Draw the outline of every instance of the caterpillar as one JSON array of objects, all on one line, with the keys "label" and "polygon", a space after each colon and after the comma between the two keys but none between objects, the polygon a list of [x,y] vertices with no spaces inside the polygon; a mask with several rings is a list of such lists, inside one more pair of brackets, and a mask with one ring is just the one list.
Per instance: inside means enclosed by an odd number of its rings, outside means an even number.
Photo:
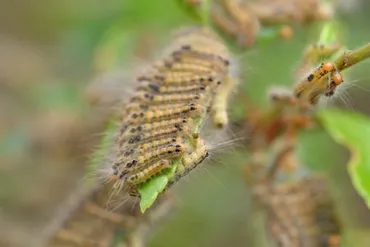
[{"label": "caterpillar", "polygon": [[154,74],[147,74],[149,75],[139,77],[138,80],[140,82],[144,82],[148,81],[152,82],[161,83],[161,85],[173,85],[173,84],[177,85],[182,84],[180,85],[193,84],[197,84],[198,82],[210,84],[209,82],[212,82],[221,77],[221,76],[216,73],[213,72],[205,75],[203,74],[195,74],[191,72],[186,71],[186,72],[183,71],[179,72],[171,71],[167,71],[162,73],[162,75]]},{"label": "caterpillar", "polygon": [[204,141],[200,138],[197,138],[195,148],[189,152],[183,155],[179,166],[177,172],[175,179],[176,180],[177,180],[186,175],[206,158],[209,156],[209,151],[207,146]]},{"label": "caterpillar", "polygon": [[191,118],[187,117],[180,117],[172,119],[159,121],[157,122],[147,123],[137,126],[131,126],[127,128],[122,129],[120,134],[122,139],[127,139],[125,138],[135,136],[143,132],[146,132],[143,134],[144,138],[150,138],[151,136],[155,137],[160,135],[160,132],[166,133],[170,133],[171,131],[166,129],[173,127],[173,126],[178,128],[183,125],[191,125],[193,124],[193,120]]},{"label": "caterpillar", "polygon": [[324,59],[331,58],[340,48],[339,44],[333,43],[335,44],[315,44],[308,46],[303,55],[302,61],[295,74],[299,76],[304,72],[313,70],[305,76],[295,85],[293,90],[295,98],[304,103],[308,103],[310,105],[316,105],[318,102],[321,96],[330,97],[334,95],[336,87],[340,85],[343,81],[343,77],[336,67],[334,63],[326,61],[320,63],[316,68],[312,69],[311,68]]},{"label": "caterpillar", "polygon": [[208,146],[206,144],[203,139],[199,138],[199,136],[196,137],[198,138],[194,138],[195,145],[191,145],[187,148],[188,152],[185,153],[181,158],[178,168],[174,177],[170,180],[165,189],[166,190],[168,190],[173,185],[180,179],[185,176],[191,171],[195,168],[206,159],[209,155],[210,154]]},{"label": "caterpillar", "polygon": [[165,119],[170,119],[179,117],[184,116],[194,117],[197,116],[202,115],[204,108],[202,105],[192,103],[190,104],[184,105],[180,107],[176,108],[169,106],[166,108],[160,110],[148,111],[144,111],[132,113],[129,117],[129,124],[137,124],[146,123],[154,121],[161,121]]},{"label": "caterpillar", "polygon": [[131,102],[138,103],[163,104],[167,102],[174,103],[177,101],[182,102],[184,101],[187,102],[191,100],[198,100],[202,99],[204,95],[196,92],[192,93],[183,93],[165,94],[147,93],[149,92],[138,91],[131,100]]},{"label": "caterpillar", "polygon": [[[266,225],[268,229],[270,240],[274,242],[279,246],[286,247],[337,247],[334,242],[338,243],[340,229],[336,227],[327,228],[328,225],[337,225],[337,221],[335,217],[330,219],[331,222],[325,222],[319,217],[328,212],[332,212],[329,196],[323,187],[317,188],[317,184],[322,184],[321,178],[317,177],[310,177],[283,184],[276,184],[264,189],[258,191],[257,196],[267,210],[267,220]],[[327,206],[323,211],[323,203],[322,198],[325,198]],[[324,194],[319,197],[318,193]]]},{"label": "caterpillar", "polygon": [[[187,72],[188,71],[192,73],[203,74],[208,74],[213,72],[215,70],[212,68],[210,68],[191,63],[185,63],[177,64],[179,63],[175,63],[170,66],[171,71],[175,71],[173,72],[179,71],[183,71]],[[162,68],[158,66],[156,69],[161,72],[167,70],[167,68]]]},{"label": "caterpillar", "polygon": [[180,136],[172,136],[174,137],[169,136],[171,137],[158,138],[154,140],[147,142],[139,146],[139,148],[138,148],[141,153],[147,152],[148,150],[164,145],[172,143],[180,142],[182,141],[182,137]]},{"label": "caterpillar", "polygon": [[[160,147],[147,152],[128,162],[125,162],[125,159],[119,159],[114,163],[114,167],[121,167],[122,164],[125,163],[124,165],[125,171],[122,171],[119,175],[121,179],[126,173],[126,170],[132,168],[130,167],[134,167],[134,168],[143,166],[148,163],[146,162],[152,161],[157,159],[161,159],[167,157],[172,157],[179,156],[183,151],[183,147],[179,144],[172,144],[164,147]],[[117,175],[119,174],[114,174]]]},{"label": "caterpillar", "polygon": [[74,207],[70,208],[69,202],[64,205],[71,209],[66,215],[64,211],[61,218],[47,226],[47,238],[44,243],[36,246],[56,247],[69,246],[84,247],[88,246],[101,247],[108,247],[117,245],[117,240],[122,244],[129,242],[131,232],[135,231],[142,223],[149,225],[158,221],[156,210],[162,210],[159,204],[159,208],[155,207],[149,212],[151,218],[141,217],[133,207],[136,203],[135,199],[125,198],[126,202],[124,206],[118,207],[114,212],[106,208],[106,203],[109,197],[108,187],[100,186],[91,190],[85,195],[81,195],[79,190],[78,198],[74,198],[78,195],[72,195],[73,203],[77,203]]},{"label": "caterpillar", "polygon": [[234,80],[227,76],[224,83],[221,85],[220,90],[215,96],[213,100],[213,102],[211,106],[211,112],[213,120],[214,123],[216,127],[221,128],[225,127],[227,125],[228,121],[227,107],[229,98],[233,90],[234,90],[235,82]]},{"label": "caterpillar", "polygon": [[131,174],[127,176],[127,182],[131,185],[135,185],[140,184],[145,182],[152,177],[159,173],[163,170],[166,169],[171,168],[170,162],[167,160],[162,160],[152,164],[145,168],[135,173]]},{"label": "caterpillar", "polygon": [[163,93],[186,93],[190,91],[200,91],[205,90],[210,87],[208,87],[199,80],[197,80],[194,84],[186,85],[180,85],[174,86],[176,85],[168,86],[158,86],[149,82],[144,84],[140,85],[139,89],[145,90],[150,92]]},{"label": "caterpillar", "polygon": [[[153,143],[153,141],[160,139],[164,137],[172,136],[181,134],[182,135],[189,135],[191,131],[191,126],[185,125],[175,124],[175,125],[164,127],[166,128],[152,130],[145,133],[140,134],[130,137],[132,138],[126,139],[122,139],[120,143],[117,144],[121,147],[125,145],[126,145],[127,149],[128,150],[133,150],[131,149],[133,148],[129,149],[128,148],[132,147],[141,148],[143,144],[144,145],[148,143]],[[129,155],[125,155],[123,156],[127,156]],[[126,151],[125,154],[127,153]]]},{"label": "caterpillar", "polygon": [[336,69],[334,64],[329,62],[325,62],[320,64],[317,68],[304,79],[297,84],[294,89],[294,94],[297,99],[306,100],[312,105],[316,105],[320,96],[324,95],[325,96],[330,97],[334,94],[336,87],[340,85],[343,81],[343,78],[340,72]]},{"label": "caterpillar", "polygon": [[[130,103],[123,109],[122,114],[127,114],[134,113],[136,112],[145,110],[146,111],[154,111],[166,109],[168,108],[168,105],[164,104],[155,104],[151,103],[151,104],[139,102],[132,102],[134,103]],[[171,102],[171,107],[174,108],[182,107],[184,103],[185,102]]]}]

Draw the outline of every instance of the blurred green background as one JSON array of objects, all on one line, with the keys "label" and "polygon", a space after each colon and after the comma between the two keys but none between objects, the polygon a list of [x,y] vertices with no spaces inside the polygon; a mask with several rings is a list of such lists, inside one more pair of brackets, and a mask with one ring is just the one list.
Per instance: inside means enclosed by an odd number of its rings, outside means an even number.
[{"label": "blurred green background", "polygon": [[[0,2],[0,245],[7,246],[27,246],[27,239],[37,237],[41,230],[55,215],[55,209],[75,187],[84,175],[88,158],[103,130],[106,117],[103,107],[90,107],[99,99],[109,100],[110,89],[99,87],[99,81],[110,80],[110,74],[118,73],[126,78],[142,62],[154,57],[168,40],[170,32],[184,26],[197,24],[175,0],[107,0],[72,0],[61,1],[51,0],[17,1]],[[254,230],[260,224],[259,215],[252,213],[248,190],[239,171],[249,155],[235,149],[216,162],[211,162],[184,180],[178,187],[176,198],[179,208],[168,221],[158,227],[151,237],[150,246],[160,247],[173,246],[261,246]],[[263,107],[267,104],[266,90],[271,85],[292,85],[292,70],[297,66],[305,45],[318,39],[311,26],[297,26],[293,40],[278,40],[259,44],[248,50],[237,49],[231,42],[230,46],[238,51],[237,56],[243,76],[239,92],[240,96],[233,104],[230,113],[235,121],[240,121],[247,107],[243,104],[244,94]],[[330,172],[336,200],[339,204],[343,221],[354,229],[366,229],[370,227],[369,213],[350,185],[345,166],[347,158],[344,150],[337,152],[344,155],[329,156],[327,152],[319,153],[320,145],[326,147],[324,141],[316,142],[317,159],[311,163]],[[352,49],[370,41],[369,17],[370,1],[351,0],[342,2],[337,11],[337,17],[342,25],[343,43]],[[366,61],[345,73],[346,89],[350,104],[344,104],[339,98],[329,104],[361,111],[369,115],[370,63]],[[123,80],[125,91],[130,89],[130,81]],[[355,246],[370,246],[360,243]]]}]

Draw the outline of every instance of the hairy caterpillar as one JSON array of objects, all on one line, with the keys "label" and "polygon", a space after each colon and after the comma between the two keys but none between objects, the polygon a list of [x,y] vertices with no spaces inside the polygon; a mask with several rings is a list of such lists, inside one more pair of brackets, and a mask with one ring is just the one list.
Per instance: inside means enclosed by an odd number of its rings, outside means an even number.
[{"label": "hairy caterpillar", "polygon": [[[157,139],[170,136],[182,134],[183,135],[189,135],[192,130],[187,121],[181,119],[181,122],[169,121],[167,125],[162,127],[149,129],[145,132],[141,132],[142,129],[140,125],[138,128],[130,129],[130,136],[125,134],[118,144],[120,146],[126,145],[130,146],[134,144],[141,144],[140,145],[155,141]],[[131,132],[133,129],[136,132]],[[136,129],[141,129],[139,130]]]},{"label": "hairy caterpillar", "polygon": [[219,93],[215,95],[211,108],[212,115],[214,124],[219,128],[222,128],[227,125],[228,121],[227,112],[227,108],[229,97],[234,89],[235,83],[235,81],[228,77],[226,77],[225,83],[222,84]]},{"label": "hairy caterpillar", "polygon": [[154,129],[163,128],[170,126],[185,124],[189,124],[192,125],[192,119],[187,117],[178,117],[180,118],[176,118],[168,120],[158,121],[159,122],[146,123],[139,126],[132,126],[128,128],[122,130],[121,135],[124,136],[127,132],[127,135],[132,134],[138,133],[142,131],[149,131]]},{"label": "hairy caterpillar", "polygon": [[72,246],[81,247],[91,246],[102,247],[108,247],[116,245],[118,240],[121,245],[129,241],[131,235],[126,233],[131,232],[136,230],[140,224],[151,224],[158,220],[156,210],[161,208],[153,207],[149,214],[153,213],[150,218],[138,217],[137,211],[132,209],[136,203],[136,199],[125,198],[126,202],[122,207],[118,207],[114,212],[107,210],[106,205],[109,195],[107,187],[101,186],[91,190],[85,195],[78,194],[72,197],[74,204],[77,203],[67,214],[64,213],[63,217],[50,225],[47,230],[49,232],[46,245],[37,245],[37,246],[60,247]]},{"label": "hairy caterpillar", "polygon": [[170,137],[158,138],[149,142],[147,142],[139,146],[139,150],[141,153],[146,152],[151,149],[164,145],[172,143],[180,142],[182,141],[182,137],[180,136],[172,136],[174,137]]},{"label": "hairy caterpillar", "polygon": [[132,185],[140,184],[147,181],[149,179],[162,171],[162,170],[167,169],[171,167],[170,162],[167,160],[161,160],[141,170],[136,173],[130,174],[127,178],[127,183],[128,183]]},{"label": "hairy caterpillar", "polygon": [[177,85],[196,84],[199,82],[204,83],[205,81],[208,85],[207,81],[212,82],[220,76],[213,72],[205,75],[203,74],[195,74],[187,71],[187,72],[182,71],[182,72],[167,71],[162,73],[162,75],[155,74],[151,74],[144,76],[139,77],[138,80],[140,82],[150,81],[151,82],[161,83],[161,85],[170,85],[174,84]]},{"label": "hairy caterpillar", "polygon": [[[327,59],[334,55],[341,47],[337,44],[327,45],[321,44],[316,44],[308,46],[304,53],[302,61],[296,72],[298,76],[309,71],[308,75],[304,76],[293,88],[294,95],[300,102],[307,103],[311,105],[316,105],[318,102],[320,97],[323,96],[330,97],[334,95],[336,87],[340,85],[343,81],[341,73],[332,62],[322,62],[323,59]],[[319,62],[321,62],[316,68],[312,68]]]},{"label": "hairy caterpillar", "polygon": [[186,105],[176,108],[171,107],[173,106],[168,106],[168,107],[160,110],[148,111],[144,111],[132,113],[129,117],[129,124],[137,124],[146,123],[154,121],[161,121],[165,119],[178,118],[176,117],[186,116],[193,117],[198,116],[202,114],[204,109],[201,105],[192,103],[187,105]]},{"label": "hairy caterpillar", "polygon": [[304,79],[297,84],[294,89],[294,94],[296,98],[306,100],[312,105],[316,105],[318,101],[319,97],[323,95],[329,97],[333,95],[336,87],[340,85],[343,81],[342,75],[340,73],[335,67],[335,65],[329,62],[325,62],[320,64],[317,68]]},{"label": "hairy caterpillar", "polygon": [[231,55],[223,43],[211,30],[196,28],[177,34],[173,43],[167,51],[143,73],[138,75],[136,79],[138,83],[132,96],[122,110],[121,127],[117,136],[115,160],[112,164],[110,177],[117,182],[116,189],[127,188],[130,195],[138,195],[137,190],[138,186],[150,180],[164,170],[171,169],[176,163],[173,177],[170,181],[168,187],[198,165],[208,154],[207,148],[204,143],[199,137],[199,130],[209,113],[212,117],[214,124],[218,127],[223,127],[228,123],[227,114],[227,105],[229,97],[235,86],[235,82],[230,73],[230,68],[233,64]]},{"label": "hairy caterpillar", "polygon": [[[120,167],[123,171],[119,174],[120,178],[127,174],[127,170],[128,170],[133,167],[133,169],[138,169],[137,167],[145,166],[144,165],[148,163],[146,162],[152,161],[157,159],[161,159],[167,157],[172,157],[180,155],[183,151],[183,147],[179,144],[172,144],[164,147],[160,147],[147,152],[128,162],[125,162],[126,159],[125,157],[119,159],[114,163],[113,167],[116,168]],[[119,172],[118,169],[115,169],[116,176]],[[124,167],[121,166],[124,162]]]},{"label": "hairy caterpillar", "polygon": [[149,91],[153,91],[157,93],[185,93],[193,91],[197,91],[206,90],[207,88],[208,87],[199,80],[197,80],[194,84],[186,85],[181,85],[173,86],[175,85],[169,86],[158,86],[154,84],[150,84],[149,82],[145,84],[143,84],[138,88],[143,89]]},{"label": "hairy caterpillar", "polygon": [[183,156],[180,164],[178,170],[178,176],[181,177],[185,175],[189,172],[196,167],[196,165],[201,163],[209,154],[208,148],[205,143],[200,137],[196,141],[195,148],[191,151],[187,153]]},{"label": "hairy caterpillar", "polygon": [[166,189],[170,187],[180,179],[185,176],[192,170],[195,168],[206,159],[209,155],[209,149],[205,143],[201,138],[198,137],[194,139],[195,143],[193,146],[189,146],[188,149],[189,151],[183,155],[180,161],[180,163],[178,167],[176,175],[170,180]]}]

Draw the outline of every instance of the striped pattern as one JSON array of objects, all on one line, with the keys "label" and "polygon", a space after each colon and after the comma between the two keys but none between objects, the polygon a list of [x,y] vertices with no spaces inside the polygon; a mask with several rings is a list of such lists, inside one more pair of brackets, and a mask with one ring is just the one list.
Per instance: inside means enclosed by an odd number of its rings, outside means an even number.
[{"label": "striped pattern", "polygon": [[[165,51],[160,59],[152,64],[148,70],[137,77],[137,86],[133,95],[122,111],[121,129],[116,146],[117,150],[112,177],[125,188],[133,195],[137,195],[137,186],[170,167],[176,161],[181,161],[172,184],[202,162],[196,156],[206,156],[207,148],[204,142],[199,139],[199,128],[207,116],[211,114],[215,126],[222,128],[227,124],[227,105],[229,97],[235,85],[230,75],[231,55],[221,40],[214,33],[207,29],[194,28],[183,30],[175,35],[173,44]],[[130,177],[130,183],[126,182]],[[197,143],[202,143],[198,147]]]},{"label": "striped pattern", "polygon": [[[122,236],[128,237],[143,224],[150,225],[157,216],[157,207],[162,207],[162,202],[155,205],[147,212],[149,217],[138,217],[131,202],[138,199],[127,195],[138,196],[137,186],[146,182],[163,171],[172,167],[174,161],[180,161],[175,175],[168,185],[166,189],[188,173],[204,160],[208,155],[208,147],[200,137],[199,128],[208,115],[214,116],[214,125],[222,127],[227,123],[226,104],[234,85],[230,75],[229,69],[231,62],[230,54],[219,38],[210,30],[191,28],[177,33],[172,44],[158,61],[154,62],[147,72],[137,76],[135,92],[129,100],[121,110],[122,116],[115,146],[115,159],[110,176],[112,181],[104,186],[99,187],[93,194],[89,196],[65,219],[64,223],[51,239],[49,243],[49,247],[110,247],[116,242],[122,240]],[[116,198],[111,202],[113,193],[118,197],[123,196],[130,201],[121,206],[117,206],[126,199]],[[110,205],[107,210],[107,203],[116,203],[117,209],[113,211]],[[118,190],[124,188],[124,193],[119,193],[111,188]],[[222,101],[216,104],[215,99]]]}]

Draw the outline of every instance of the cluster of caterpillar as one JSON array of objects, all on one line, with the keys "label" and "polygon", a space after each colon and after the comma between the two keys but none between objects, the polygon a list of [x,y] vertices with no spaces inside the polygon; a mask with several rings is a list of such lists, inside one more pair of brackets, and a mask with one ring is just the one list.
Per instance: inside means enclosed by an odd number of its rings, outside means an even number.
[{"label": "cluster of caterpillar", "polygon": [[298,70],[298,76],[304,71],[310,70],[312,71],[305,76],[295,85],[294,90],[294,95],[299,101],[303,102],[307,102],[312,105],[316,105],[318,102],[321,96],[332,97],[334,94],[337,87],[343,83],[343,77],[339,70],[336,67],[334,63],[330,62],[322,62],[318,67],[311,69],[311,67],[319,61],[323,57],[329,57],[339,50],[340,46],[339,47],[337,43],[333,45],[312,45],[307,48],[303,57],[302,62]]},{"label": "cluster of caterpillar", "polygon": [[[221,128],[228,124],[227,111],[227,103],[230,95],[234,88],[235,80],[231,79],[230,68],[233,64],[230,53],[219,38],[209,29],[191,28],[182,31],[175,35],[174,41],[170,48],[165,51],[163,57],[153,63],[147,71],[137,76],[135,92],[121,110],[120,130],[116,133],[107,136],[109,140],[116,138],[116,142],[108,142],[109,156],[113,155],[115,159],[113,164],[109,169],[108,179],[114,181],[113,188],[120,191],[123,187],[125,193],[115,193],[117,202],[114,209],[107,209],[107,203],[111,201],[112,184],[96,184],[96,188],[87,195],[79,196],[79,204],[72,207],[68,206],[64,207],[69,209],[68,213],[63,213],[58,221],[53,223],[52,232],[45,235],[50,236],[48,246],[86,246],[107,247],[115,245],[122,240],[122,231],[125,230],[125,238],[130,238],[133,232],[140,231],[140,224],[151,225],[153,220],[159,217],[157,210],[165,214],[163,207],[167,205],[168,198],[159,199],[144,216],[139,211],[135,206],[139,195],[137,188],[165,170],[173,168],[176,161],[176,170],[167,185],[166,190],[208,157],[210,148],[200,136],[200,129],[205,121],[207,116],[211,116],[215,126]],[[104,169],[104,178],[108,175],[103,167],[98,167]],[[136,197],[127,197],[126,190],[130,195]]]},{"label": "cluster of caterpillar", "polygon": [[[157,223],[165,217],[171,210],[173,206],[173,202],[167,199],[161,201],[152,207],[147,213],[147,217],[143,217],[138,211],[133,209],[135,203],[132,199],[113,212],[108,210],[104,206],[109,196],[109,189],[106,187],[96,187],[81,199],[81,194],[77,193],[71,197],[72,206],[67,204],[62,206],[67,207],[68,211],[61,216],[66,218],[57,219],[47,226],[47,238],[45,244],[29,245],[32,246],[64,247],[76,246],[81,247],[91,246],[98,247],[125,246],[133,246],[134,242],[140,246],[145,246],[146,238],[137,238],[136,234],[146,234],[151,228],[150,226]],[[139,232],[143,229],[142,225],[146,225],[145,232]]]},{"label": "cluster of caterpillar", "polygon": [[[232,37],[237,39],[237,42],[242,46],[249,47],[253,45],[260,31],[262,25],[268,25],[304,23],[312,21],[325,20],[332,18],[333,14],[333,6],[329,3],[324,3],[319,0],[263,0],[255,1],[219,0],[217,1],[212,1],[212,5],[210,9],[210,15],[213,23],[222,31]],[[285,39],[291,38],[293,34],[291,27],[284,26],[280,31],[280,36]],[[184,0],[185,3],[200,8],[202,0]]]},{"label": "cluster of caterpillar", "polygon": [[298,80],[293,89],[293,93],[287,90],[271,90],[268,97],[275,103],[295,104],[298,102],[303,106],[314,106],[318,104],[319,100],[322,96],[331,97],[335,94],[336,88],[343,83],[343,76],[339,70],[336,67],[334,63],[325,61],[320,63],[316,68],[312,68],[318,63],[322,57],[329,57],[339,50],[340,46],[336,45],[331,46],[329,45],[319,45],[310,45],[305,52],[301,63],[296,72],[296,76],[302,77],[302,74],[307,73],[303,78]]},{"label": "cluster of caterpillar", "polygon": [[262,23],[270,24],[291,23],[304,23],[312,21],[328,20],[332,17],[333,13],[333,8],[330,3],[328,3],[318,0],[258,0],[256,1],[242,1],[242,5],[249,8],[258,18]]},{"label": "cluster of caterpillar", "polygon": [[[334,54],[341,47],[322,45],[311,45],[306,50],[297,72],[298,77],[304,73],[311,71],[291,89],[274,88],[269,95],[270,99],[273,103],[273,108],[271,112],[258,118],[255,125],[255,136],[252,143],[257,151],[253,155],[254,174],[257,174],[257,184],[253,183],[257,197],[265,209],[267,220],[266,226],[271,240],[276,246],[289,247],[338,247],[340,243],[340,230],[338,226],[337,217],[332,215],[333,211],[333,204],[321,199],[329,197],[328,193],[321,198],[317,196],[318,188],[312,188],[317,184],[322,184],[311,174],[306,174],[304,179],[299,175],[307,172],[293,156],[297,139],[297,134],[299,130],[305,129],[313,123],[311,115],[305,109],[316,106],[321,96],[331,97],[343,81],[341,73],[332,62],[322,62],[319,66],[315,67],[320,60],[326,59]],[[274,150],[274,146],[282,148],[273,156],[271,166],[266,170],[266,157],[270,157]],[[265,153],[258,152],[261,148],[266,149]],[[321,190],[326,186],[321,186]]]},{"label": "cluster of caterpillar", "polygon": [[201,28],[193,28],[181,31],[174,37],[174,41],[170,48],[165,51],[163,56],[155,62],[144,72],[137,76],[135,92],[122,109],[121,127],[117,136],[115,160],[109,178],[115,181],[114,188],[120,190],[125,187],[131,196],[139,196],[137,188],[155,176],[171,168],[176,164],[177,167],[173,177],[167,186],[168,187],[194,168],[208,156],[208,149],[205,143],[200,137],[199,129],[209,114],[212,118],[214,125],[220,129],[228,124],[227,111],[227,105],[230,93],[234,90],[234,82],[230,74],[231,54],[218,36],[210,30]]},{"label": "cluster of caterpillar", "polygon": [[[77,198],[72,198],[79,203],[74,202],[75,206],[71,208],[71,206],[68,207],[71,212],[67,212],[68,215],[64,215],[61,217],[68,217],[65,219],[61,219],[61,222],[56,222],[54,227],[56,228],[50,235],[46,245],[45,246],[55,247],[70,246],[89,246],[106,247],[111,246],[118,231],[132,222],[133,217],[122,215],[121,212],[110,212],[104,209],[104,205],[107,199],[107,191],[102,188],[95,189],[84,198],[82,199],[80,194]],[[53,223],[48,228],[52,228]],[[126,209],[122,208],[122,212]]]},{"label": "cluster of caterpillar", "polygon": [[335,216],[333,216],[333,204],[327,191],[322,186],[318,187],[318,184],[323,186],[323,180],[319,177],[310,177],[308,178],[299,180],[285,184],[278,184],[271,187],[257,188],[255,189],[257,197],[266,209],[267,215],[267,220],[266,225],[270,241],[274,242],[277,246],[286,247],[338,247],[340,244],[340,228]]},{"label": "cluster of caterpillar", "polygon": [[326,63],[321,63],[318,67],[303,80],[299,82],[296,86],[294,91],[296,98],[306,100],[312,105],[316,105],[318,103],[319,97],[323,95],[327,97],[331,97],[335,94],[335,89],[343,82],[343,78],[342,74],[338,71],[333,63],[329,62],[324,62]]}]

